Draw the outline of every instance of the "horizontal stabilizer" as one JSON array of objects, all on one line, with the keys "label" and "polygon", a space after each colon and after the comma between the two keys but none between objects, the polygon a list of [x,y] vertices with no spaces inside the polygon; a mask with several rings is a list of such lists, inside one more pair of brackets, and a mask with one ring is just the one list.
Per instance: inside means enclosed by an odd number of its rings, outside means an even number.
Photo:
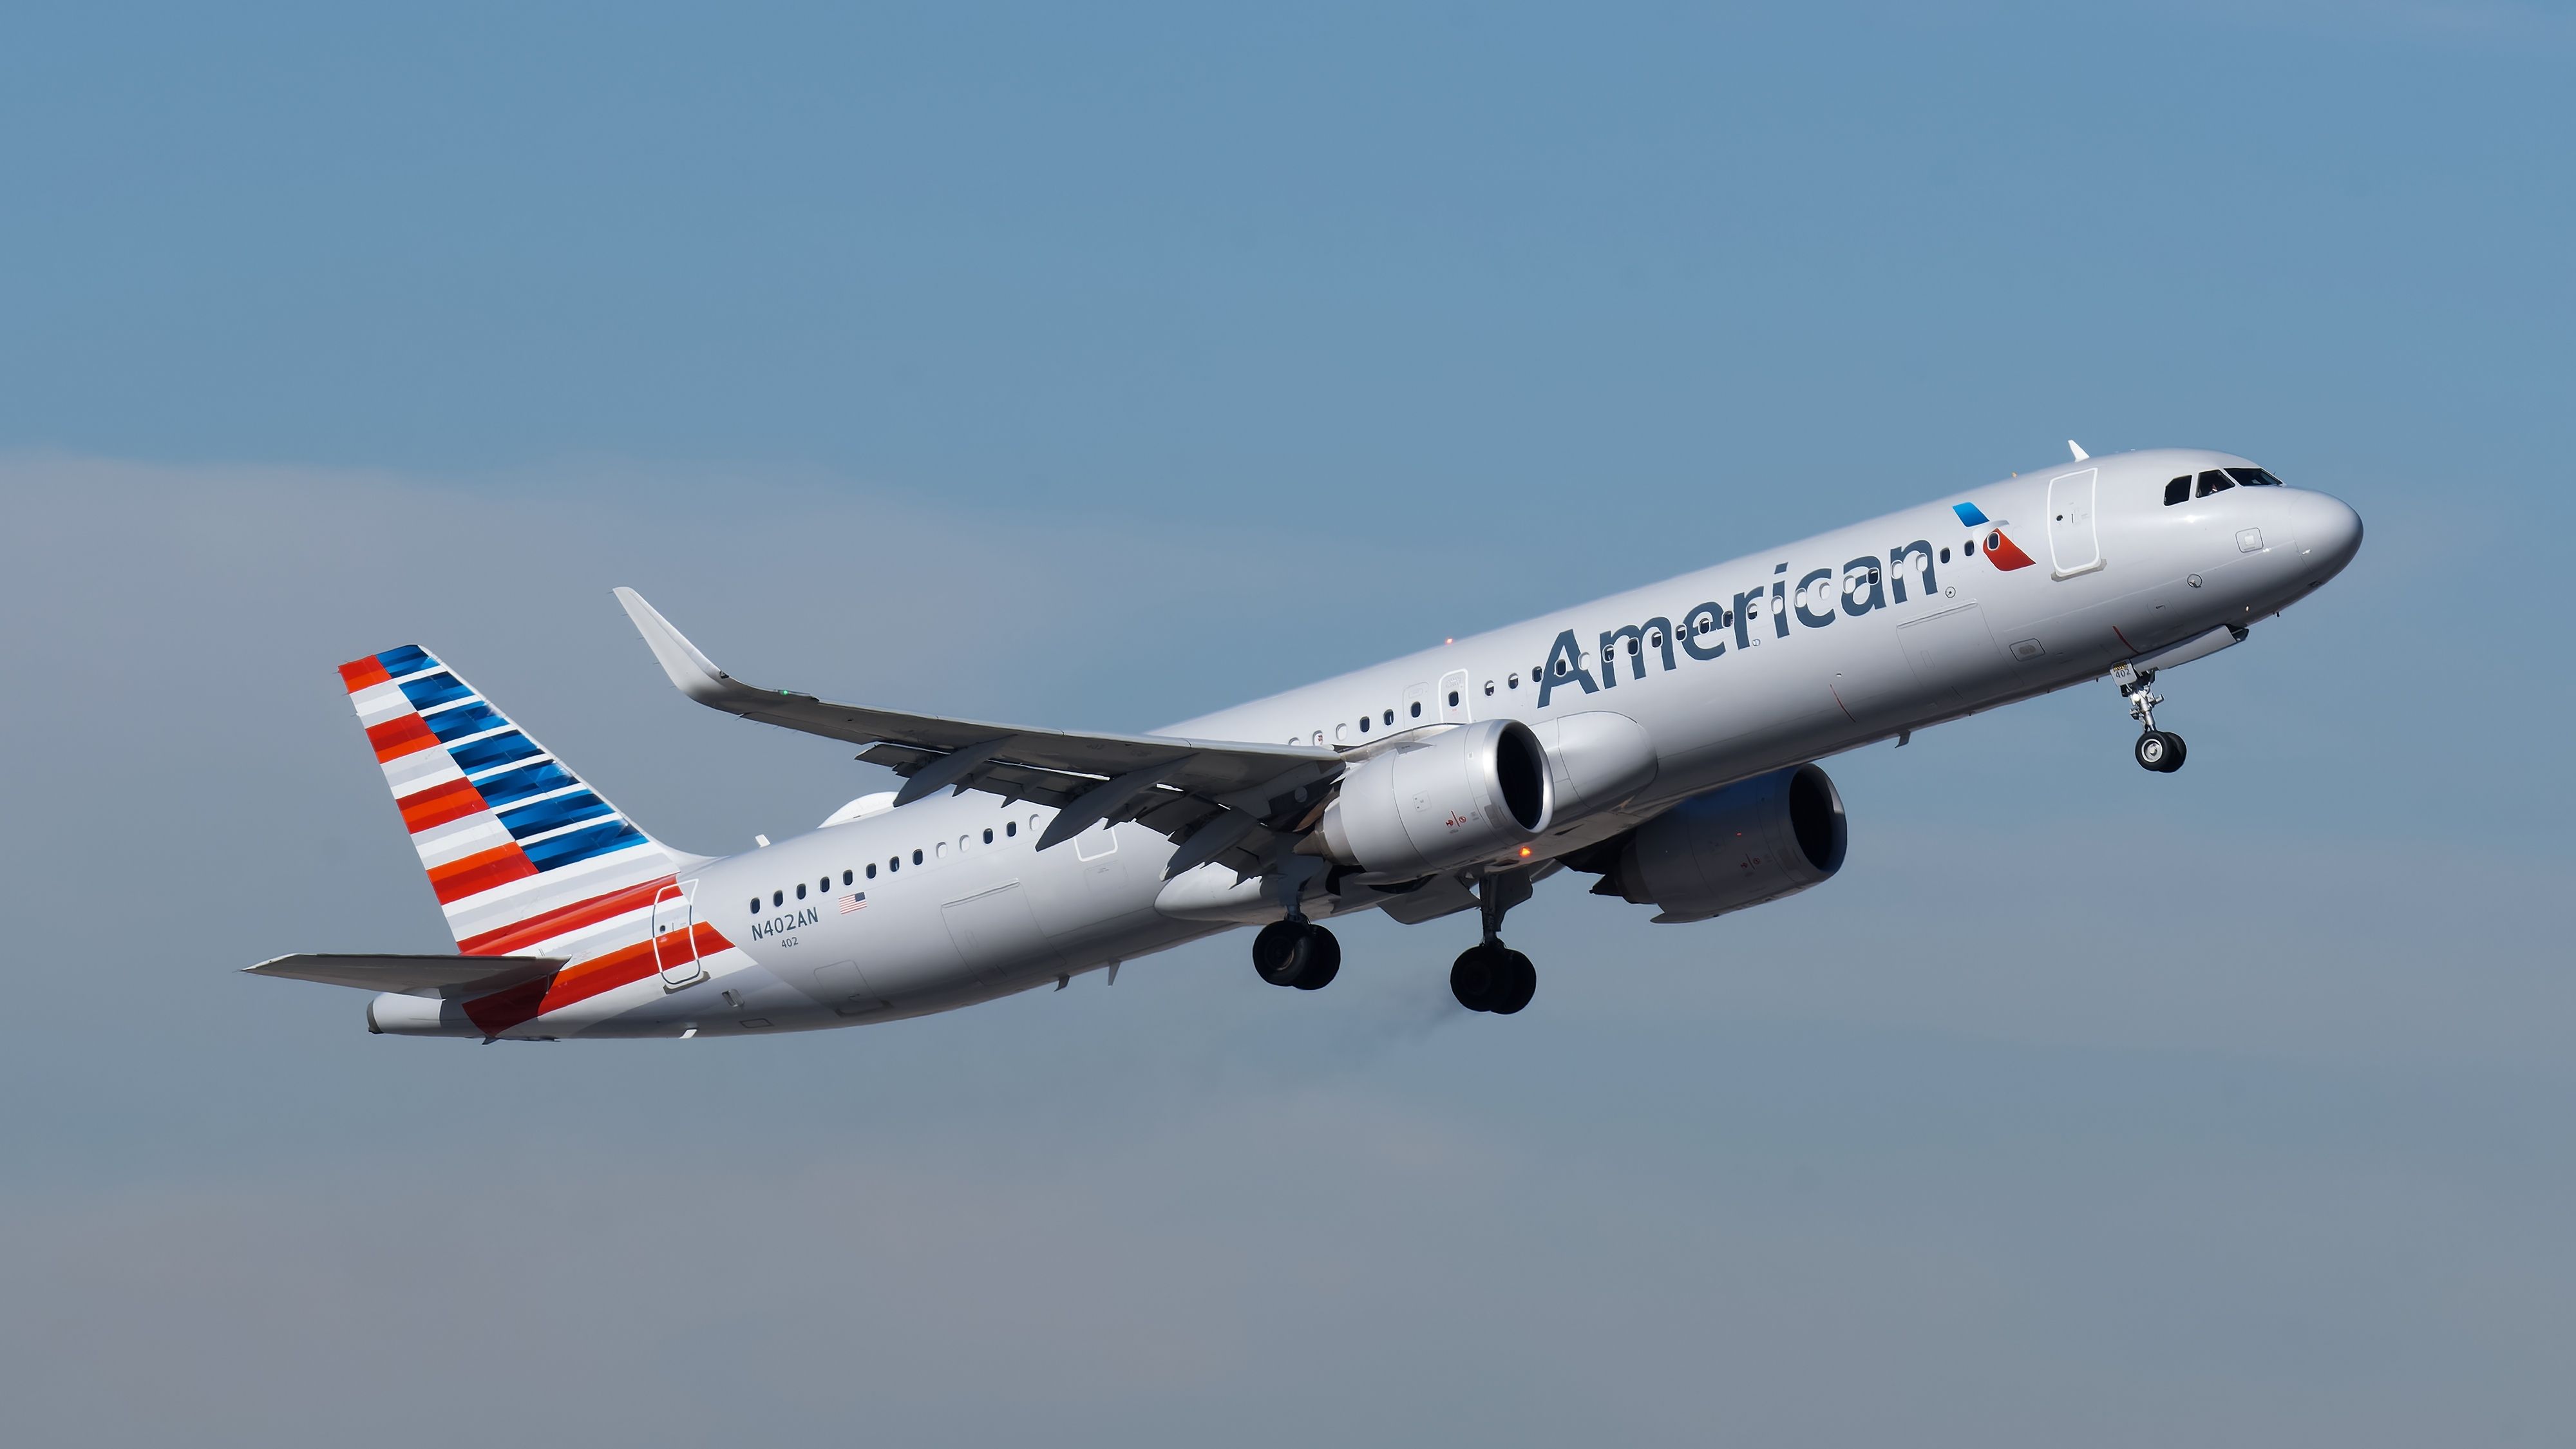
[{"label": "horizontal stabilizer", "polygon": [[244,968],[247,973],[440,999],[471,999],[544,978],[566,964],[566,958],[535,956],[468,956],[441,954],[297,954],[282,956]]}]

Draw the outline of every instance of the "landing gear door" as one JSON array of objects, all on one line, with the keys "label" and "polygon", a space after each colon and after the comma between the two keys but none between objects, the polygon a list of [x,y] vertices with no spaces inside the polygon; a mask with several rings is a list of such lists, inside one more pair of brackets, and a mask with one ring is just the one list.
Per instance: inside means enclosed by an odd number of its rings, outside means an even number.
[{"label": "landing gear door", "polygon": [[650,931],[656,965],[667,987],[687,986],[701,979],[705,973],[697,954],[692,901],[696,880],[663,885],[652,904]]},{"label": "landing gear door", "polygon": [[2056,476],[2050,480],[2047,500],[2053,577],[2062,580],[2102,568],[2104,563],[2099,550],[2095,508],[2099,469],[2088,468]]}]

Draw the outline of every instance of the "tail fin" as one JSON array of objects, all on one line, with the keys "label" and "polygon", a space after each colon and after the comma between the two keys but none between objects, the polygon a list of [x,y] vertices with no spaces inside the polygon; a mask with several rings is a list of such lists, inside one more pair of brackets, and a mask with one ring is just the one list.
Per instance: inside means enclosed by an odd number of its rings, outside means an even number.
[{"label": "tail fin", "polygon": [[435,658],[416,646],[406,645],[341,665],[340,674],[462,953],[505,956],[551,945],[553,954],[579,957],[608,939],[642,938],[639,920],[678,871],[699,859],[671,851],[647,835]]}]

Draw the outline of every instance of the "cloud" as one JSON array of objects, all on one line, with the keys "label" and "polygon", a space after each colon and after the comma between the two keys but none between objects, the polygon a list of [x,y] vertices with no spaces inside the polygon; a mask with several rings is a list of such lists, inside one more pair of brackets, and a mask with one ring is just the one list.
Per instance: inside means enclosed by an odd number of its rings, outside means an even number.
[{"label": "cloud", "polygon": [[[2175,681],[2196,747],[2190,774],[2148,778],[2125,763],[2116,704],[2077,690],[1828,763],[1856,812],[1853,863],[1841,880],[1773,907],[1683,929],[1553,881],[1508,926],[1544,973],[1533,1009],[1507,1021],[1459,1012],[1440,983],[1474,922],[1344,922],[1345,971],[1326,993],[1260,986],[1231,936],[1129,963],[1120,975],[918,1022],[762,1042],[488,1047],[365,1037],[355,994],[239,978],[235,966],[284,949],[444,944],[329,665],[407,638],[436,646],[659,831],[701,849],[801,826],[874,782],[839,751],[686,706],[659,677],[604,592],[632,582],[751,678],[997,717],[1144,727],[1372,657],[1407,615],[1374,589],[1389,554],[1319,549],[1313,618],[1269,628],[1244,564],[1318,538],[1161,523],[1131,530],[894,502],[840,479],[584,468],[576,477],[463,480],[24,457],[0,461],[0,662],[0,807],[19,993],[1,1024],[0,1394],[21,1437],[66,1444],[811,1440],[941,1443],[1683,1442],[2478,1441],[2565,1417],[2569,1081],[2550,899],[2560,858],[2492,822],[2511,791],[2356,792],[2339,762],[2341,656],[2300,674],[2316,626],[2293,621]],[[2428,661],[2447,693],[2488,665],[2471,639]],[[2382,731],[2424,733],[2439,714],[2398,698]]]}]

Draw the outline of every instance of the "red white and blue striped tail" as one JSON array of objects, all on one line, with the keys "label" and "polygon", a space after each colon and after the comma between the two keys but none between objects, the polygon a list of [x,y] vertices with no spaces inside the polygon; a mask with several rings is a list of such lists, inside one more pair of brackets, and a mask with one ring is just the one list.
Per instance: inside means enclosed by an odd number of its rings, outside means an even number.
[{"label": "red white and blue striped tail", "polygon": [[671,851],[647,835],[438,660],[417,646],[405,645],[341,665],[339,671],[461,952],[472,955],[545,954],[579,959],[644,937],[653,899],[698,858]]}]

